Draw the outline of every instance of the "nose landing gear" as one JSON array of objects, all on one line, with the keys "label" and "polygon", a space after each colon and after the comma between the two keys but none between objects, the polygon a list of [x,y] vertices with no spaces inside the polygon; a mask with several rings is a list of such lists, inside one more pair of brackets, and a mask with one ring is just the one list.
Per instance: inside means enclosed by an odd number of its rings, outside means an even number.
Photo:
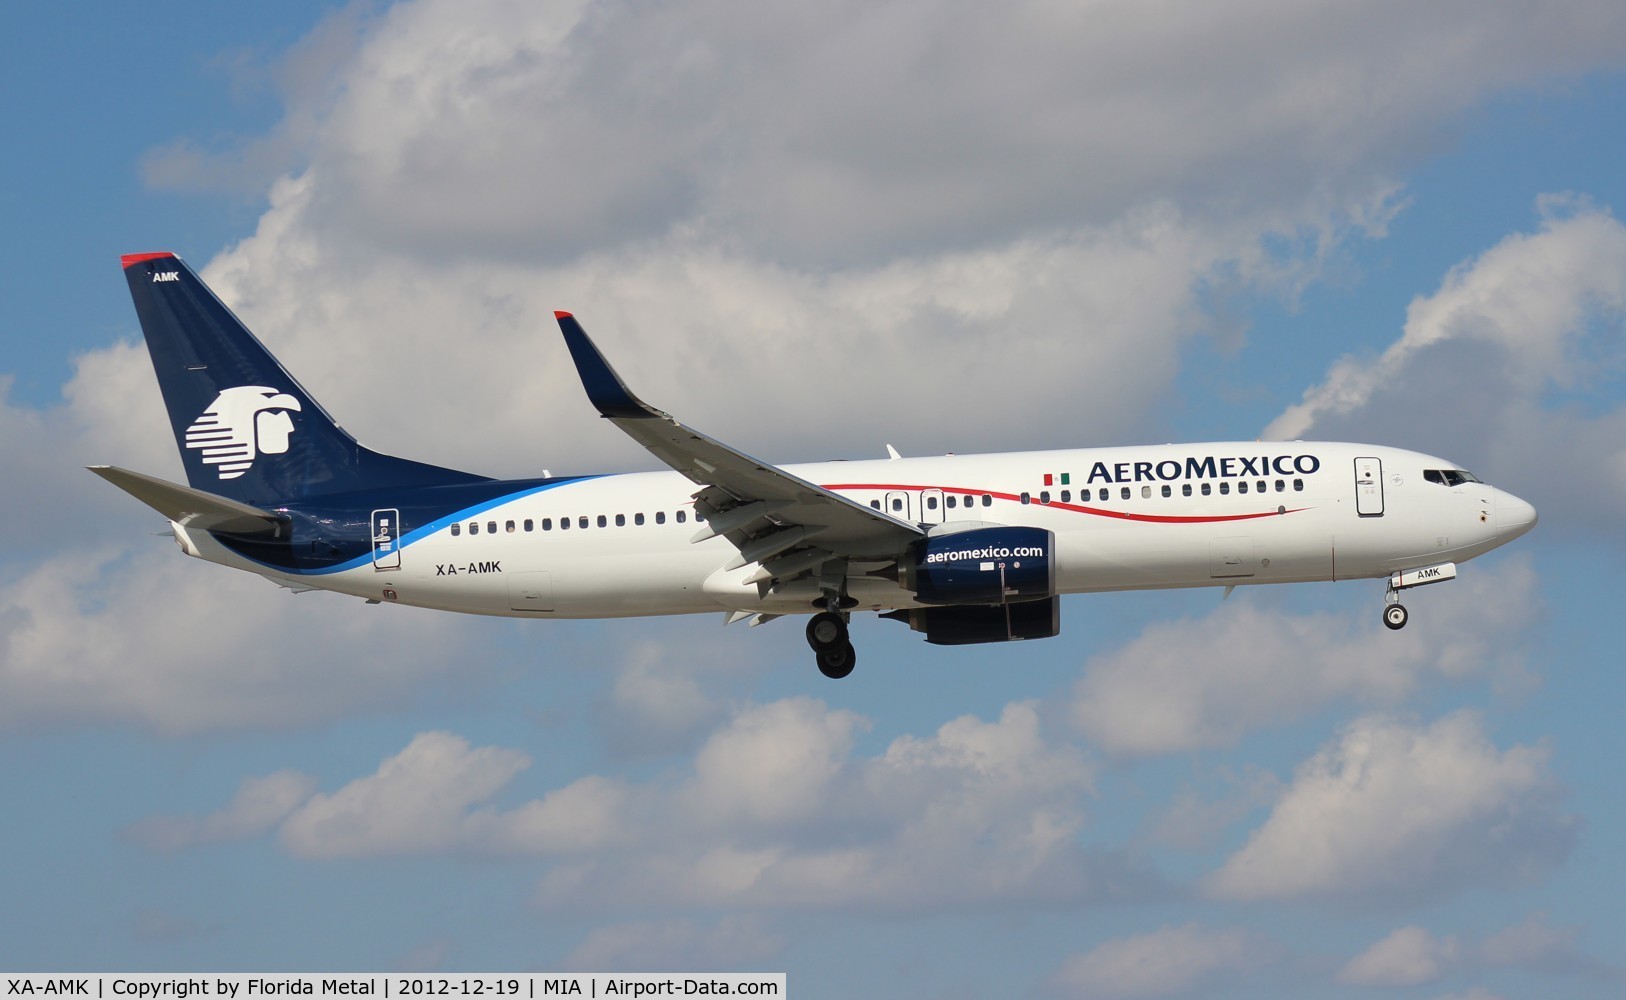
[{"label": "nose landing gear", "polygon": [[1420,568],[1391,572],[1387,582],[1383,620],[1385,626],[1391,630],[1403,629],[1409,620],[1409,612],[1399,601],[1399,591],[1416,587],[1447,581],[1455,578],[1457,574],[1455,563],[1444,563]]},{"label": "nose landing gear", "polygon": [[1383,612],[1383,621],[1385,626],[1392,630],[1398,630],[1404,627],[1409,619],[1409,612],[1403,605],[1399,604],[1396,592],[1390,591],[1387,595],[1394,601],[1387,604]]},{"label": "nose landing gear", "polygon": [[835,611],[825,611],[814,615],[809,621],[806,630],[807,641],[815,654],[819,670],[827,677],[839,680],[849,675],[855,666],[856,654],[849,638],[845,615]]}]

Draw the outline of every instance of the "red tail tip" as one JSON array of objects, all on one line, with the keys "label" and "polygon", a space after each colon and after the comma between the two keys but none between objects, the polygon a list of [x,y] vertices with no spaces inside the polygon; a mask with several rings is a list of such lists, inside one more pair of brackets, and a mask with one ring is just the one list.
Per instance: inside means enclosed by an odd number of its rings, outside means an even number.
[{"label": "red tail tip", "polygon": [[121,267],[128,268],[136,264],[155,259],[173,258],[176,256],[171,252],[166,251],[162,252],[156,252],[121,255]]},{"label": "red tail tip", "polygon": [[574,318],[572,312],[555,310],[554,314],[557,319],[563,319]]}]

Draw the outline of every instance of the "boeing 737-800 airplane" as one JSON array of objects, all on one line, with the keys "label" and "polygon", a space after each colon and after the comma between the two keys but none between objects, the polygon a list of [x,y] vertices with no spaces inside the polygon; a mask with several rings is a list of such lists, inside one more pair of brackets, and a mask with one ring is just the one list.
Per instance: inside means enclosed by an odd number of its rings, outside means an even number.
[{"label": "boeing 737-800 airplane", "polygon": [[811,614],[805,633],[824,675],[846,677],[855,661],[847,624],[854,610],[876,611],[943,645],[1055,637],[1060,594],[1370,578],[1386,580],[1384,623],[1393,630],[1407,624],[1399,591],[1455,578],[1457,565],[1528,532],[1537,521],[1534,507],[1441,459],[1388,447],[1340,443],[1238,442],[852,461],[779,467],[761,462],[690,428],[632,395],[570,313],[555,314],[592,405],[674,471],[501,481],[371,452],[343,431],[184,262],[171,253],[143,253],[121,259],[190,483],[189,487],[106,465],[93,471],[163,514],[184,554],[256,573],[292,590],[326,589],[380,602],[481,614],[548,619],[726,612],[729,622]]}]

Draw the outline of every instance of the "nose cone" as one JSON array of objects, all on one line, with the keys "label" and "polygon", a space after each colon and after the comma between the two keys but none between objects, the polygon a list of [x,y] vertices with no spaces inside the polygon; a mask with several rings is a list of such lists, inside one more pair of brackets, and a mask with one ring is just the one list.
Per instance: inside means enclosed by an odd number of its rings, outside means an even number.
[{"label": "nose cone", "polygon": [[1532,529],[1538,521],[1538,515],[1533,505],[1509,493],[1498,490],[1496,497],[1496,522],[1497,534],[1501,540],[1507,541],[1520,536]]}]

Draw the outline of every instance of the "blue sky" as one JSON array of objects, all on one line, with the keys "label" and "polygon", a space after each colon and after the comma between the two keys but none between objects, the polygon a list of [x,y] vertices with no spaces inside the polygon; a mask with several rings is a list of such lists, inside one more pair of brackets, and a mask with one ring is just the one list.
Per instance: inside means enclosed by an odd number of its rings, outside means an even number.
[{"label": "blue sky", "polygon": [[[785,969],[796,995],[1616,997],[1622,986],[1620,727],[1619,511],[1626,500],[1626,189],[1626,16],[1608,3],[1341,6],[1256,0],[1162,12],[1140,4],[834,4],[795,13],[717,5],[418,3],[345,7],[297,3],[228,11],[33,8],[1,64],[4,337],[0,337],[0,849],[0,967],[19,969]],[[179,555],[150,515],[81,470],[103,461],[180,478],[116,255],[159,248],[187,257],[347,428],[376,449],[500,476],[652,468],[651,459],[589,412],[550,321],[553,308],[575,310],[642,396],[750,452],[781,460],[1213,439],[1353,438],[1444,454],[1540,508],[1539,530],[1415,597],[1405,633],[1382,630],[1378,583],[1067,598],[1060,638],[1005,647],[930,648],[888,622],[857,621],[858,672],[839,684],[816,674],[794,622],[722,629],[720,616],[610,622],[474,621],[276,588]]]}]

